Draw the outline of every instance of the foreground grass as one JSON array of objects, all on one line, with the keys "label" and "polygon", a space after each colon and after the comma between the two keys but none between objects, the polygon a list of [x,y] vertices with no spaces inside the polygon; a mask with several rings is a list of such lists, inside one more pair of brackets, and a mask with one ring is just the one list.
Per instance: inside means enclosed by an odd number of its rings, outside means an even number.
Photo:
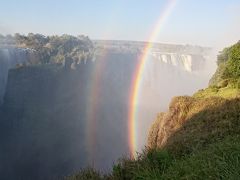
[{"label": "foreground grass", "polygon": [[239,135],[234,137],[229,137],[225,138],[222,142],[214,143],[204,150],[196,152],[188,156],[180,158],[175,158],[165,150],[155,150],[141,155],[140,159],[136,160],[122,159],[120,163],[114,166],[112,175],[106,176],[102,176],[98,173],[93,170],[88,170],[82,171],[78,174],[68,178],[68,179],[73,180],[91,179],[96,180],[105,179],[114,180],[120,179],[124,180],[131,179],[135,180],[136,179],[142,180],[149,179],[149,180],[174,179],[239,179],[240,175],[240,146]]},{"label": "foreground grass", "polygon": [[[180,128],[169,137],[167,142],[163,147],[159,148],[156,146],[151,149],[147,149],[135,159],[129,159],[125,158],[120,160],[113,167],[111,174],[107,175],[102,175],[92,169],[83,170],[73,176],[66,178],[71,180],[86,179],[91,179],[96,180],[103,179],[116,180],[114,179],[126,180],[131,179],[135,180],[154,179],[234,179],[240,179],[240,98],[232,98],[228,99],[217,97],[198,98],[188,97],[180,97],[173,100],[171,109],[178,106],[177,114],[174,110],[176,118],[175,121],[178,122],[182,117],[186,118]],[[170,117],[174,120],[174,115]]]},{"label": "foreground grass", "polygon": [[180,159],[176,159],[174,162],[160,178],[165,179],[240,179],[240,145],[239,136],[235,136],[233,137],[228,137],[220,142],[214,143],[210,145],[204,150],[195,152],[189,156],[184,157]]},{"label": "foreground grass", "polygon": [[87,168],[83,170],[79,172],[78,172],[74,175],[64,178],[64,179],[69,180],[83,180],[87,179],[85,180],[89,179],[92,180],[90,179],[95,180],[99,180],[103,179],[103,176],[99,173],[101,172],[98,172],[95,170],[91,168]]}]

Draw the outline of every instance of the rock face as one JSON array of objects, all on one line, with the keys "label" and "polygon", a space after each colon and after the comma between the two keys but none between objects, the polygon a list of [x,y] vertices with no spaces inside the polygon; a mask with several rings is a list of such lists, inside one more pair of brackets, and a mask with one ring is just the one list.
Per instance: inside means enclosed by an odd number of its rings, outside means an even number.
[{"label": "rock face", "polygon": [[168,111],[165,113],[160,113],[150,129],[148,137],[148,147],[153,148],[163,148],[169,138],[179,129],[183,126],[192,114],[188,109],[193,108],[194,100],[193,98],[187,96],[183,96],[181,97],[175,97],[170,104],[169,107]]},{"label": "rock face", "polygon": [[15,68],[18,63],[19,65],[30,61],[33,61],[35,57],[35,53],[34,50],[23,48],[17,48],[11,47],[13,48],[0,48],[0,106],[2,103],[3,95],[4,95],[7,82],[8,72],[9,69],[14,68]]},{"label": "rock face", "polygon": [[[128,98],[128,93],[134,64],[128,64],[129,60],[133,58],[133,55],[127,55],[119,59],[113,60],[113,57],[121,57],[115,54],[109,54],[107,59],[96,62],[90,61],[78,65],[76,69],[67,69],[61,66],[55,65],[51,65],[21,68],[10,70],[5,97],[0,116],[1,137],[0,160],[0,176],[5,179],[17,179],[20,177],[24,179],[50,179],[67,175],[88,165],[93,165],[99,169],[106,170],[111,166],[113,161],[124,154],[128,154],[127,132]],[[108,68],[104,68],[107,64]],[[114,147],[113,151],[110,147]]]},{"label": "rock face", "polygon": [[9,35],[5,36],[0,35],[0,98],[0,105],[1,105],[6,86],[8,70],[11,68],[15,68],[17,64],[18,67],[34,65],[55,64],[59,63],[64,64],[66,58],[69,57],[73,61],[78,64],[83,60],[91,59],[93,46],[91,41],[88,37],[82,36],[75,37],[70,35],[54,36],[45,36],[40,34],[36,34],[30,33],[27,36],[16,33],[14,36]]}]

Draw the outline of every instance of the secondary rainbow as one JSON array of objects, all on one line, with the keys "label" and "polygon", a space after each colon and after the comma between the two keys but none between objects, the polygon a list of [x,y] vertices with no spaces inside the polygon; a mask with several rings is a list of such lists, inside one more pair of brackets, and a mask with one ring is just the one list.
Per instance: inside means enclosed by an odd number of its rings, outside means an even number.
[{"label": "secondary rainbow", "polygon": [[148,55],[153,45],[153,43],[157,38],[162,27],[167,18],[170,14],[175,6],[177,0],[168,0],[165,7],[160,15],[158,20],[154,28],[154,29],[149,38],[140,57],[139,62],[134,73],[132,80],[132,86],[130,92],[130,102],[129,100],[130,108],[128,120],[129,124],[128,126],[129,136],[129,144],[130,152],[132,157],[135,157],[137,148],[137,137],[136,133],[137,119],[137,115],[138,111],[137,107],[139,99],[139,94],[141,87],[142,76],[144,71],[144,69]]},{"label": "secondary rainbow", "polygon": [[101,53],[101,56],[98,56],[98,62],[95,62],[92,67],[90,73],[90,82],[88,89],[90,90],[86,103],[87,104],[86,111],[87,122],[86,127],[87,131],[86,132],[86,141],[88,144],[89,151],[88,152],[88,163],[91,163],[91,166],[94,166],[95,155],[97,152],[96,146],[97,138],[96,120],[97,118],[96,116],[98,112],[98,108],[99,104],[98,103],[99,99],[99,95],[101,87],[101,80],[102,76],[101,76],[105,67],[105,61],[108,52],[104,49]]}]

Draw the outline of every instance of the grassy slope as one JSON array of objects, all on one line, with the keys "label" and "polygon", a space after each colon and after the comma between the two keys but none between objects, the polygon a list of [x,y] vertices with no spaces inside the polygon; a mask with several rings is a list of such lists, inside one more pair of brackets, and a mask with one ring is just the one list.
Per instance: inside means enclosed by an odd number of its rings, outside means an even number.
[{"label": "grassy slope", "polygon": [[[177,97],[173,99],[168,112],[164,115],[161,113],[153,126],[152,133],[156,135],[149,136],[149,138],[154,137],[152,141],[150,140],[149,144],[151,148],[137,158],[137,160],[124,160],[113,168],[113,179],[237,179],[240,175],[240,98],[233,98],[238,90],[234,89],[229,93],[230,89],[227,89],[228,98],[211,96],[205,92],[206,97]],[[157,132],[157,124],[164,127]],[[163,142],[162,137],[167,139]],[[222,89],[222,94],[225,94]]]},{"label": "grassy slope", "polygon": [[103,177],[92,169],[84,170],[68,179],[164,179],[240,179],[240,102],[239,77],[235,71],[240,69],[240,44],[238,43],[223,52],[219,57],[219,68],[211,80],[210,85],[207,89],[198,91],[192,97],[186,96],[174,97],[169,107],[168,112],[160,113],[150,129],[148,140],[148,144],[149,148],[147,149],[135,159],[121,159],[118,164],[114,165],[112,173]]}]

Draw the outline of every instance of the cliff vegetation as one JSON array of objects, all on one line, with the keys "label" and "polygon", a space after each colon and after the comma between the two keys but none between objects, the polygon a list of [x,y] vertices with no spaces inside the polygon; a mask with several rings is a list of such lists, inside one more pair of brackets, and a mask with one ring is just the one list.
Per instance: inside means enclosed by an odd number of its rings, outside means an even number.
[{"label": "cliff vegetation", "polygon": [[28,65],[42,65],[46,64],[65,63],[66,59],[68,61],[70,60],[78,64],[80,61],[85,60],[92,59],[93,51],[93,44],[91,40],[86,36],[81,35],[77,36],[77,37],[65,34],[60,36],[55,35],[53,36],[45,36],[40,34],[36,34],[30,33],[27,35],[22,35],[18,33],[14,35],[8,35],[6,36],[0,35],[0,48],[7,48],[14,47],[26,49],[31,49],[37,57],[23,64],[18,64],[17,67],[20,67]]}]

